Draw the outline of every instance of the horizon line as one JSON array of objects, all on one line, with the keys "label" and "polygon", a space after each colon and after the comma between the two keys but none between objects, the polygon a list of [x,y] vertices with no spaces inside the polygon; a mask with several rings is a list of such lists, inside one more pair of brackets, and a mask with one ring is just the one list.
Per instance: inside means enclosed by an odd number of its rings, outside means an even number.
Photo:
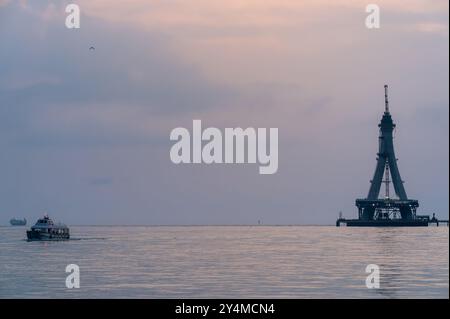
[{"label": "horizon line", "polygon": [[[69,226],[94,227],[112,227],[116,226],[131,227],[213,227],[234,227],[251,226],[262,227],[266,226],[275,227],[284,227],[307,226],[335,226],[335,224],[72,224]],[[7,225],[0,225],[0,227],[12,227],[16,228],[29,226],[27,225],[21,225],[17,226]]]}]

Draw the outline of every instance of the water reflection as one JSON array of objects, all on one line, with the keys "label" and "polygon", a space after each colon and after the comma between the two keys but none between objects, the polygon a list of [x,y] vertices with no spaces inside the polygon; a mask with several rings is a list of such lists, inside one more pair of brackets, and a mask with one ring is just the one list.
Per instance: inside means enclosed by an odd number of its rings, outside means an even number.
[{"label": "water reflection", "polygon": [[[386,229],[319,227],[217,227],[71,227],[74,238],[87,240],[77,240],[64,242],[25,242],[23,230],[4,227],[0,229],[0,297],[10,297],[115,298],[258,298],[262,297],[287,298],[402,298],[409,297],[432,298],[448,298],[448,228]],[[70,290],[65,289],[65,266],[72,263],[79,265],[81,272],[81,288]],[[378,264],[381,273],[380,289],[367,289],[365,285],[366,274],[365,269],[368,264]]]}]

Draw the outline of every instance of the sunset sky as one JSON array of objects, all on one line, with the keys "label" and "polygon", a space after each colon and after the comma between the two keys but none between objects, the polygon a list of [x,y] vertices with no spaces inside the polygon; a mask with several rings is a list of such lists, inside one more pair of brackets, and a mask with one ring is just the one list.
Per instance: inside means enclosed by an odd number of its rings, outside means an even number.
[{"label": "sunset sky", "polygon": [[[0,225],[7,223],[11,217],[37,218],[44,211],[67,224],[253,224],[260,220],[265,224],[334,224],[340,210],[347,217],[357,217],[355,198],[366,197],[376,162],[378,124],[384,109],[383,84],[389,84],[391,113],[397,126],[394,142],[400,171],[408,197],[420,200],[419,213],[436,213],[438,217],[448,219],[449,193],[449,30],[448,1],[374,1],[381,9],[381,29],[367,29],[365,25],[367,1],[233,0],[118,0],[38,1],[0,0]],[[275,175],[258,175],[258,164],[175,165],[170,160],[170,131],[177,126],[192,129],[192,119],[201,119],[204,127],[275,127],[279,129],[279,169]],[[75,3],[81,7],[81,29],[66,29],[65,5]]]}]

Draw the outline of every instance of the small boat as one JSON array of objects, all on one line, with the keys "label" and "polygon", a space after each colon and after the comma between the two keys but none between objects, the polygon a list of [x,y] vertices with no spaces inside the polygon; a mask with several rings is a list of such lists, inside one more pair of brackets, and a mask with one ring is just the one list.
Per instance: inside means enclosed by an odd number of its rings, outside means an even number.
[{"label": "small boat", "polygon": [[32,226],[30,230],[27,231],[27,237],[29,241],[36,240],[66,240],[70,238],[69,229],[65,224],[59,223],[55,224],[51,218],[47,214],[42,218],[38,220],[35,225]]},{"label": "small boat", "polygon": [[10,224],[13,226],[22,226],[26,225],[27,222],[25,218],[23,219],[19,219],[13,218],[10,220]]}]

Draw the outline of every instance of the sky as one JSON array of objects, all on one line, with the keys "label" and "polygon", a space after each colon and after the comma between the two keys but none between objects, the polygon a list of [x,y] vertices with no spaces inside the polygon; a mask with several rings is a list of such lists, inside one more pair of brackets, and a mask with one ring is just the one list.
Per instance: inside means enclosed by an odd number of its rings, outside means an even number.
[{"label": "sky", "polygon": [[[22,0],[0,0],[0,224],[7,224],[11,217],[25,217],[34,222],[45,210],[52,217],[70,225],[121,224],[175,225],[182,224],[255,224],[259,220],[265,224],[334,224],[339,212],[348,218],[357,217],[355,199],[366,197],[376,162],[378,123],[384,110],[384,84],[388,84],[391,113],[397,126],[394,140],[399,167],[408,197],[419,200],[419,212],[448,219],[449,205],[449,32],[448,1],[372,1],[380,6],[380,29],[366,29],[366,1],[222,0],[80,0],[76,1]],[[203,127],[279,128],[279,161],[277,174],[260,175],[256,164],[174,165],[170,159],[170,131],[178,126],[192,130],[193,119],[201,119]],[[65,8],[68,3],[77,3],[81,10],[81,29],[67,29]]]}]

